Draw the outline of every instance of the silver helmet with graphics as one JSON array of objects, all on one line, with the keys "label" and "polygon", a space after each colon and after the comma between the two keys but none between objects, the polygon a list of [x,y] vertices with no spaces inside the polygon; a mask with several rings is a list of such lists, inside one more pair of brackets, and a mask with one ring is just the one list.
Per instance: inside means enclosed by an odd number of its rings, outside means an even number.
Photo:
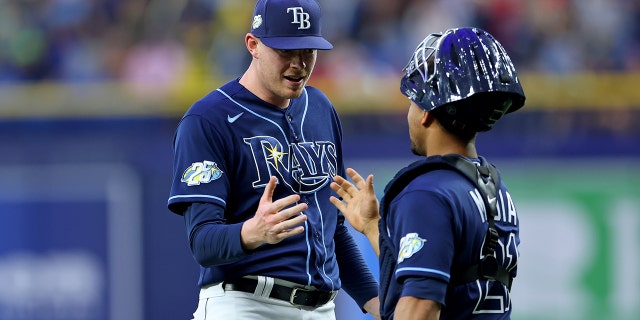
[{"label": "silver helmet with graphics", "polygon": [[452,131],[473,133],[490,130],[497,121],[505,114],[518,110],[524,105],[525,95],[513,64],[502,45],[486,31],[476,28],[454,28],[444,32],[429,35],[419,44],[405,68],[400,87],[402,93],[426,111],[433,111],[440,122]]}]

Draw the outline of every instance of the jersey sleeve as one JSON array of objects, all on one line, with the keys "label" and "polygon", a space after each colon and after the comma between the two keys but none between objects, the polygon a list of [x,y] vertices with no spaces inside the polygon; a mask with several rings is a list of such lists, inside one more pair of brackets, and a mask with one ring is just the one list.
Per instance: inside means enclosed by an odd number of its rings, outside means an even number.
[{"label": "jersey sleeve", "polygon": [[228,195],[229,185],[225,147],[227,139],[206,119],[198,115],[188,115],[183,118],[176,131],[173,148],[174,153],[173,174],[173,180],[168,205],[168,209],[181,215],[188,205],[193,202],[214,203],[226,208],[226,199]]},{"label": "jersey sleeve", "polygon": [[242,223],[230,224],[225,224],[224,213],[224,209],[217,205],[212,203],[192,203],[185,211],[184,215],[186,231],[189,239],[190,248],[195,259],[201,266],[210,266],[228,264],[236,261],[248,255],[242,246],[241,237],[241,233]]},{"label": "jersey sleeve", "polygon": [[[451,267],[454,255],[454,237],[452,215],[451,209],[442,195],[427,191],[412,191],[402,195],[392,203],[394,215],[390,217],[394,245],[397,249],[397,265],[393,275],[400,284],[404,283],[403,294],[425,299],[429,299],[444,304],[446,293],[446,288],[449,282]],[[427,282],[430,290],[425,291],[420,288]],[[419,281],[404,281],[409,278],[421,280]],[[411,287],[413,282],[416,287]]]},{"label": "jersey sleeve", "polygon": [[168,205],[173,212],[184,215],[186,231],[193,256],[198,263],[203,266],[209,266],[227,264],[235,261],[247,255],[242,247],[240,233],[241,223],[227,224],[225,213],[228,185],[227,162],[223,149],[224,139],[211,122],[199,115],[187,115],[179,124],[174,140],[174,174],[172,187]]}]

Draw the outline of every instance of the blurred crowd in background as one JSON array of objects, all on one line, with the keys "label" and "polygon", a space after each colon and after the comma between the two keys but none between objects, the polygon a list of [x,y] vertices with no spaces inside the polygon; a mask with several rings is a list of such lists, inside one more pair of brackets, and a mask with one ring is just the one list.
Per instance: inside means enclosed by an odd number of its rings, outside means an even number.
[{"label": "blurred crowd in background", "polygon": [[[254,0],[183,0],[165,1],[143,0],[0,0],[0,83],[15,83],[53,81],[64,82],[125,80],[172,82],[178,79],[224,79],[241,75],[249,59],[242,39],[249,30]],[[477,26],[490,32],[505,46],[520,71],[565,74],[584,72],[640,72],[640,1],[636,0],[320,0],[324,17],[323,33],[335,46],[331,54],[320,58],[315,73],[338,77],[342,74],[377,75],[398,74],[415,46],[426,34],[457,26]]]}]

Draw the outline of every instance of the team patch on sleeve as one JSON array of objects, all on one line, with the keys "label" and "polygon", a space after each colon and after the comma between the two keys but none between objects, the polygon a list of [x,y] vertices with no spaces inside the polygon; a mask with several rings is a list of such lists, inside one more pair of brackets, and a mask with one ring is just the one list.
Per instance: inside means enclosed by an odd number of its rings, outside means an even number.
[{"label": "team patch on sleeve", "polygon": [[398,258],[398,263],[399,263],[410,257],[417,252],[423,247],[426,240],[419,237],[418,233],[409,233],[400,239],[400,246]]},{"label": "team patch on sleeve", "polygon": [[206,161],[200,162],[194,162],[191,166],[186,169],[182,175],[181,182],[185,183],[189,186],[193,186],[203,184],[205,184],[220,178],[222,175],[223,171],[219,169],[215,162],[204,160]]}]

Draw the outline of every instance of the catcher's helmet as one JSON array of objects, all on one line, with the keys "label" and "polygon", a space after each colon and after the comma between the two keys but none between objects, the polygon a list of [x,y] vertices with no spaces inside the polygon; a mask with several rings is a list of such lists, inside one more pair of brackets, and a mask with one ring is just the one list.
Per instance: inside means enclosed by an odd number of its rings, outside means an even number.
[{"label": "catcher's helmet", "polygon": [[488,131],[503,114],[515,111],[524,106],[525,96],[514,67],[503,46],[490,33],[477,28],[454,28],[440,34],[432,34],[426,37],[415,50],[404,71],[400,86],[401,92],[424,110],[433,111],[441,122],[450,129],[465,132]]}]

